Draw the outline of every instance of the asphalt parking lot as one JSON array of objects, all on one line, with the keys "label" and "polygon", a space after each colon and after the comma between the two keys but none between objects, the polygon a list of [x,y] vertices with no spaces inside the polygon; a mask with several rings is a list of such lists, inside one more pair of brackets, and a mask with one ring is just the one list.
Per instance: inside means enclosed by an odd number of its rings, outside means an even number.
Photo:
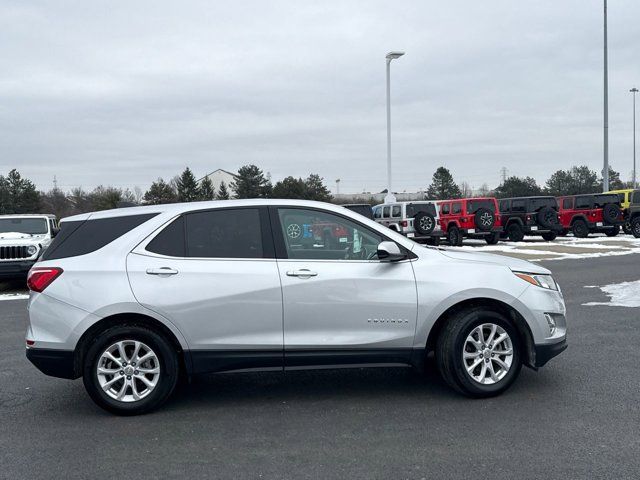
[{"label": "asphalt parking lot", "polygon": [[[0,478],[292,478],[382,478],[386,479],[455,478],[640,478],[640,347],[640,308],[607,305],[609,298],[597,286],[640,280],[640,254],[543,261],[553,271],[565,294],[568,310],[570,348],[537,373],[525,368],[515,385],[502,397],[486,400],[470,400],[454,394],[442,382],[430,363],[424,376],[408,369],[368,369],[252,374],[231,374],[205,377],[183,386],[162,410],[146,416],[130,418],[114,417],[97,408],[85,393],[82,383],[44,377],[25,359],[23,341],[26,322],[25,299],[0,300],[0,420]],[[606,305],[586,306],[587,302],[601,302]]]}]

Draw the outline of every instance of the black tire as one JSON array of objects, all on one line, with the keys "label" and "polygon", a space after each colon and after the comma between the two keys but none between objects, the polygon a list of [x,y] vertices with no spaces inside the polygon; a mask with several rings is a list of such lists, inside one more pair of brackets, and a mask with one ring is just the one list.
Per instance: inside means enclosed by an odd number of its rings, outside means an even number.
[{"label": "black tire", "polygon": [[414,223],[413,221],[414,228],[419,234],[424,235],[428,235],[432,233],[435,228],[436,224],[434,216],[427,212],[418,212],[414,217]]},{"label": "black tire", "polygon": [[635,238],[640,238],[640,216],[636,216],[638,217],[633,218],[630,223],[631,228],[631,232]]},{"label": "black tire", "polygon": [[440,244],[440,237],[436,236],[432,237],[431,237],[427,240],[427,244],[428,244],[432,246],[439,246]]},{"label": "black tire", "polygon": [[572,232],[575,237],[580,238],[587,238],[589,234],[589,229],[587,224],[585,220],[581,219],[578,219],[573,222],[572,228]]},{"label": "black tire", "polygon": [[538,225],[544,229],[551,229],[558,225],[559,222],[558,217],[558,212],[551,207],[545,206],[540,209],[537,213],[536,218]]},{"label": "black tire", "polygon": [[622,229],[625,234],[632,234],[632,232],[631,223],[628,221],[630,220],[626,220],[622,226]]},{"label": "black tire", "polygon": [[[89,395],[98,406],[112,413],[120,415],[137,415],[151,412],[167,400],[173,391],[177,383],[179,375],[179,364],[177,351],[165,337],[146,327],[132,323],[113,327],[98,335],[90,346],[84,358],[83,371],[83,379],[84,385]],[[132,340],[141,342],[149,347],[155,354],[159,362],[160,375],[154,389],[145,397],[137,401],[127,403],[111,398],[100,385],[96,371],[102,353],[112,345],[121,340]]]},{"label": "black tire", "polygon": [[495,223],[495,214],[488,209],[484,208],[479,208],[476,212],[474,216],[474,223],[477,230],[485,232],[491,231]]},{"label": "black tire", "polygon": [[500,233],[498,232],[493,232],[490,234],[484,236],[486,243],[490,245],[494,245],[498,243],[500,239]]},{"label": "black tire", "polygon": [[605,230],[605,235],[609,237],[614,237],[618,235],[620,231],[620,227],[618,226],[614,226],[613,228],[609,228]]},{"label": "black tire", "polygon": [[507,226],[507,234],[510,241],[515,242],[521,242],[524,238],[524,231],[518,222],[513,222]]},{"label": "black tire", "polygon": [[609,203],[611,204],[605,204],[603,208],[603,221],[608,224],[612,224],[616,223],[619,219],[621,215],[621,211],[620,207],[616,204]]},{"label": "black tire", "polygon": [[546,232],[541,235],[544,240],[547,241],[551,241],[555,240],[557,236],[556,232]]},{"label": "black tire", "polygon": [[[516,379],[521,369],[521,341],[517,330],[507,318],[500,313],[484,307],[474,307],[459,312],[449,319],[439,336],[436,347],[436,360],[440,373],[447,384],[459,392],[470,397],[479,398],[489,397],[498,395],[505,391]],[[484,323],[491,323],[502,327],[511,339],[513,352],[512,364],[504,377],[492,385],[485,385],[476,381],[468,374],[462,357],[464,351],[466,339],[474,329]]]},{"label": "black tire", "polygon": [[455,226],[450,226],[447,232],[447,239],[448,243],[452,246],[462,246],[463,242],[463,238],[459,228]]}]

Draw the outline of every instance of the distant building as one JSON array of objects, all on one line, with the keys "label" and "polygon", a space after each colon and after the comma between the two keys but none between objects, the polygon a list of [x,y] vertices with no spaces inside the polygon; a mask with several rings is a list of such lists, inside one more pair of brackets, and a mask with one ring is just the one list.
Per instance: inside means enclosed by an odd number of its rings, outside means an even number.
[{"label": "distant building", "polygon": [[209,178],[213,186],[215,192],[218,193],[221,183],[224,182],[230,194],[233,196],[236,193],[232,187],[232,183],[236,182],[237,176],[235,174],[222,169],[217,169],[198,180],[198,184],[205,178]]}]

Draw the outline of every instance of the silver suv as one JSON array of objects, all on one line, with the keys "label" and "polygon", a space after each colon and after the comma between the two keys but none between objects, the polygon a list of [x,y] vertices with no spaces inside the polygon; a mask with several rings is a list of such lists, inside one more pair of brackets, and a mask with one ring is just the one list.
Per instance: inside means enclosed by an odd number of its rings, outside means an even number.
[{"label": "silver suv", "polygon": [[439,239],[444,236],[439,220],[439,210],[435,201],[408,201],[385,204],[381,204],[374,207],[373,212],[373,216],[375,221],[405,236],[421,243],[424,242],[436,245],[439,243]]},{"label": "silver suv", "polygon": [[54,215],[46,214],[18,214],[14,215],[0,215],[0,278],[25,278],[28,272],[44,249],[48,247],[58,230],[57,222]]},{"label": "silver suv", "polygon": [[447,384],[472,398],[501,394],[516,378],[523,364],[537,369],[566,347],[565,305],[559,288],[546,268],[510,257],[447,251],[422,246],[377,223],[341,207],[317,202],[277,200],[235,200],[140,207],[84,214],[62,220],[62,230],[29,274],[29,323],[26,335],[26,355],[45,374],[70,379],[82,377],[88,394],[99,406],[118,414],[141,414],[157,407],[170,396],[180,376],[253,369],[274,370],[344,366],[421,366],[431,351]]}]

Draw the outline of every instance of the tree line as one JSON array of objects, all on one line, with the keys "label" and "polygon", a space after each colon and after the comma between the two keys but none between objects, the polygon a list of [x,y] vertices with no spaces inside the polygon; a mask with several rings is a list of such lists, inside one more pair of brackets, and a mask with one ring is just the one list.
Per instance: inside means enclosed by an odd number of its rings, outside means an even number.
[{"label": "tree line", "polygon": [[330,201],[332,197],[322,178],[316,174],[310,174],[306,179],[289,176],[273,184],[260,168],[254,165],[245,165],[238,170],[235,181],[228,185],[222,182],[216,191],[209,177],[204,177],[199,183],[190,168],[186,167],[182,173],[168,181],[160,178],[153,182],[145,193],[136,186],[133,190],[101,185],[88,192],[79,186],[66,192],[56,187],[46,192],[38,190],[32,181],[21,176],[16,169],[11,170],[6,176],[0,175],[0,214],[53,213],[59,218],[76,214],[125,206],[213,200],[224,200],[232,198],[285,198]]},{"label": "tree line", "polygon": [[[433,175],[431,184],[427,188],[427,198],[437,200],[475,196],[493,196],[500,198],[545,195],[557,196],[595,193],[602,192],[603,182],[596,172],[585,166],[574,166],[567,170],[559,170],[553,173],[543,186],[538,185],[535,179],[531,177],[523,177],[511,176],[507,178],[499,185],[491,190],[486,183],[474,192],[465,181],[458,185],[449,170],[444,167],[439,167]],[[620,178],[620,174],[609,167],[610,190],[615,190],[627,188],[632,188],[631,182],[625,183]]]}]

